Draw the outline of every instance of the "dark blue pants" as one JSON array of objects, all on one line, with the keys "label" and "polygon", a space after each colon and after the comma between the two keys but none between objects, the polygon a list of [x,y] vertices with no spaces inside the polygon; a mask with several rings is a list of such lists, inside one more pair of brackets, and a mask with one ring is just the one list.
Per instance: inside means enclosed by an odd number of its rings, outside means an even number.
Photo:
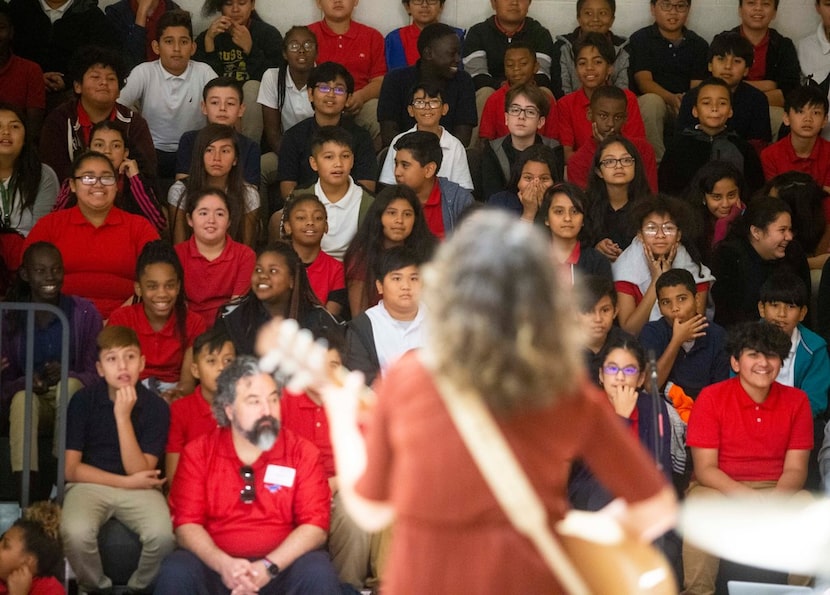
[{"label": "dark blue pants", "polygon": [[[223,583],[220,575],[212,570],[190,551],[179,549],[167,556],[163,562],[154,590],[154,595],[226,595],[230,592]],[[316,550],[303,555],[258,592],[262,595],[339,595],[341,592],[338,578],[327,553],[322,550]]]}]

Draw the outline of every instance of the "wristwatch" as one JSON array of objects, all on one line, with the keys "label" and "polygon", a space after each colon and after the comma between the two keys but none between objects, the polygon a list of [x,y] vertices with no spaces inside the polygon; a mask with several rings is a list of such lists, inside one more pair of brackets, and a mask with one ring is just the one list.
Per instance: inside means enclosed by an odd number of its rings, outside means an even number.
[{"label": "wristwatch", "polygon": [[280,569],[278,565],[273,563],[267,558],[263,558],[262,561],[272,580],[279,575]]}]

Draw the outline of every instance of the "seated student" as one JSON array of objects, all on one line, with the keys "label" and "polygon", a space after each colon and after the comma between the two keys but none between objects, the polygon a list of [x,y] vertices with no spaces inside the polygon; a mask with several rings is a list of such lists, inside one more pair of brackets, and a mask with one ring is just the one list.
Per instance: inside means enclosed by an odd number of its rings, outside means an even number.
[{"label": "seated student", "polygon": [[412,189],[416,194],[423,207],[425,219],[431,232],[440,239],[451,233],[463,211],[474,202],[471,193],[452,181],[437,175],[443,160],[443,155],[438,137],[434,133],[417,131],[405,134],[396,142],[395,173],[396,182]]},{"label": "seated student", "polygon": [[106,120],[119,122],[124,128],[128,144],[140,170],[153,180],[157,173],[157,162],[153,141],[146,119],[120,102],[116,103],[126,75],[119,54],[114,50],[88,45],[73,56],[67,75],[73,84],[75,98],[65,102],[49,113],[45,120],[41,133],[39,149],[41,160],[52,168],[60,180],[64,180],[72,174],[71,165],[75,157],[89,146],[91,131],[94,124]]},{"label": "seated student", "polygon": [[135,2],[131,0],[118,0],[105,8],[105,13],[118,37],[122,40],[125,65],[128,72],[141,63],[155,60],[156,56],[152,48],[152,42],[156,37],[156,30],[159,18],[166,12],[173,10],[179,10],[180,6],[172,0],[152,0],[148,2]]},{"label": "seated student", "polygon": [[[208,64],[218,75],[235,79],[244,90],[244,104],[252,106],[258,94],[262,78],[266,69],[284,66],[284,59],[282,51],[283,39],[277,28],[264,21],[255,10],[255,0],[207,0],[203,7],[203,16],[221,12],[219,16],[213,19],[206,30],[197,37],[195,59]],[[262,136],[263,124],[260,110],[253,110],[240,114],[241,120],[240,127],[243,134],[253,139],[258,147]]]},{"label": "seated student", "polygon": [[393,246],[407,246],[419,254],[423,263],[431,257],[436,244],[436,239],[429,229],[419,199],[413,190],[403,185],[385,187],[372,203],[344,258],[345,271],[350,310],[353,318],[378,303],[379,299],[374,271],[382,253]]},{"label": "seated student", "polygon": [[51,242],[60,250],[63,259],[65,274],[64,286],[67,293],[79,295],[92,301],[105,320],[112,311],[132,297],[134,291],[135,265],[138,255],[145,244],[159,238],[158,233],[145,218],[127,213],[113,206],[116,198],[116,173],[109,159],[101,153],[90,151],[76,156],[70,182],[77,204],[71,208],[51,213],[41,218],[27,237],[25,246],[41,241]]},{"label": "seated student", "polygon": [[797,87],[788,95],[784,108],[783,122],[790,128],[789,134],[763,150],[761,156],[765,178],[768,180],[780,174],[793,170],[810,174],[822,187],[825,193],[830,193],[830,142],[821,137],[822,130],[828,120],[828,97],[826,91],[815,85]]},{"label": "seated student", "polygon": [[587,190],[589,201],[588,223],[589,227],[589,241],[595,248],[612,262],[616,260],[625,248],[629,247],[634,235],[629,228],[628,215],[633,205],[650,194],[645,175],[643,160],[633,143],[624,137],[611,134],[598,144],[591,163],[590,174]]},{"label": "seated student", "polygon": [[321,242],[328,229],[326,207],[316,195],[295,193],[289,198],[283,210],[282,235],[289,241],[306,268],[310,286],[319,300],[333,316],[340,316],[347,304],[347,295],[345,284],[344,268],[342,262],[332,257],[321,249]]},{"label": "seated student", "polygon": [[[725,32],[716,36],[710,45],[708,54],[709,60],[708,68],[711,76],[726,81],[731,93],[733,114],[727,121],[727,126],[749,141],[758,153],[772,141],[769,119],[769,105],[763,92],[744,80],[754,63],[754,53],[752,44],[738,33]],[[683,95],[675,126],[678,133],[698,123],[697,117],[692,114],[697,100],[698,86]]]},{"label": "seated student", "polygon": [[169,425],[169,411],[166,403],[139,383],[139,377],[145,362],[134,330],[118,326],[108,326],[97,337],[98,355],[97,369],[102,380],[77,392],[70,401],[67,414],[66,471],[67,490],[63,505],[61,532],[65,553],[75,573],[79,587],[87,591],[111,590],[112,580],[104,575],[98,545],[98,530],[110,518],[117,519],[138,535],[142,545],[138,566],[129,579],[128,588],[138,591],[150,589],[163,559],[174,547],[172,524],[165,497],[159,489],[165,482],[158,469],[159,459],[163,456]]},{"label": "seated student", "polygon": [[[402,0],[402,4],[412,21],[409,25],[395,29],[385,36],[384,42],[385,56],[388,71],[414,65],[420,57],[418,42],[421,32],[428,26],[439,22],[446,0]],[[453,26],[453,28],[462,43],[464,38],[464,30]]]},{"label": "seated student", "polygon": [[638,102],[646,128],[648,141],[652,144],[658,163],[662,158],[665,151],[664,130],[666,121],[673,121],[679,110],[683,95],[697,82],[706,77],[707,42],[693,31],[685,28],[691,3],[686,0],[650,0],[654,23],[637,31],[630,36],[627,48],[630,55],[630,73],[633,78],[629,86],[639,94]]},{"label": "seated student", "polygon": [[255,255],[251,248],[234,240],[228,232],[231,224],[230,200],[225,192],[217,188],[206,188],[188,196],[187,225],[193,230],[190,239],[173,246],[184,270],[184,291],[189,311],[202,317],[208,328],[214,325],[219,308],[225,303],[240,298],[247,293],[250,287],[250,277],[254,267]]},{"label": "seated student", "polygon": [[582,276],[600,276],[612,280],[611,263],[591,246],[586,244],[585,214],[587,209],[587,197],[580,188],[567,182],[554,184],[545,191],[536,218],[536,224],[541,223],[549,229],[554,262],[566,269],[572,284],[580,286]]},{"label": "seated student", "polygon": [[190,209],[190,201],[195,194],[207,188],[218,188],[224,191],[229,201],[229,211],[230,219],[228,232],[233,239],[248,246],[253,246],[259,226],[260,197],[257,187],[243,181],[242,166],[238,163],[239,149],[236,132],[230,125],[210,124],[201,129],[196,137],[189,177],[174,183],[170,188],[167,198],[170,226],[174,243],[184,242],[189,236],[191,231],[186,224],[186,214]]},{"label": "seated student", "polygon": [[[13,271],[20,266],[24,239],[38,220],[52,210],[58,188],[58,181],[53,170],[47,165],[41,163],[22,110],[10,104],[0,103],[0,134],[3,144],[0,153],[0,193],[2,199],[0,245],[0,254],[7,267]],[[0,14],[0,24],[3,18]]]},{"label": "seated student", "polygon": [[380,172],[379,183],[389,185],[395,183],[394,169],[396,152],[394,146],[398,139],[408,132],[421,131],[431,132],[438,136],[444,157],[438,175],[448,179],[471,191],[474,189],[464,145],[440,123],[442,116],[452,107],[443,100],[443,93],[438,83],[424,81],[416,84],[411,93],[411,101],[407,109],[416,122],[414,127],[393,137]]},{"label": "seated student", "polygon": [[103,12],[95,2],[78,2],[71,0],[56,0],[50,3],[32,2],[28,0],[13,0],[8,3],[15,34],[13,41],[14,52],[23,58],[34,61],[41,67],[47,94],[47,113],[65,100],[65,91],[70,82],[66,77],[69,65],[75,53],[88,44],[92,43],[116,50],[121,48],[121,41],[111,27]]},{"label": "seated student", "polygon": [[697,285],[691,272],[684,269],[672,268],[658,276],[655,286],[661,319],[645,323],[638,337],[645,351],[652,351],[659,356],[657,363],[657,385],[662,388],[669,382],[682,388],[685,394],[693,398],[706,386],[725,380],[729,377],[729,362],[725,349],[726,331],[697,312],[696,303]]},{"label": "seated student", "polygon": [[354,82],[346,99],[345,110],[358,124],[368,130],[371,138],[376,139],[380,133],[377,116],[378,99],[386,67],[383,44],[383,36],[375,29],[352,19],[353,13],[358,4],[358,0],[317,0],[317,5],[324,15],[322,19],[308,26],[317,38],[319,62],[335,61],[340,63],[350,72]]},{"label": "seated student", "polygon": [[172,247],[162,239],[145,244],[136,264],[136,276],[135,291],[140,302],[113,310],[107,325],[124,326],[133,329],[139,338],[145,360],[145,364],[139,376],[142,384],[169,402],[193,391],[195,384],[191,369],[192,357],[191,346],[195,338],[207,329],[203,317],[188,310],[182,285],[184,274],[181,263]]},{"label": "seated student", "polygon": [[[599,142],[611,135],[621,135],[623,127],[627,120],[628,97],[623,90],[615,86],[603,85],[593,91],[587,111],[587,119],[591,125],[592,134],[586,142],[572,154],[568,162],[566,172],[567,180],[583,188],[587,188],[592,161]],[[645,175],[652,193],[657,191],[657,166],[653,148],[646,138],[628,138],[636,148],[642,158]]]},{"label": "seated student", "polygon": [[[345,128],[338,126],[324,126],[318,128],[310,140],[310,152],[309,163],[312,169],[318,176],[318,180],[312,186],[295,189],[293,194],[312,194],[320,199],[327,212],[328,230],[321,240],[321,249],[334,258],[341,261],[372,203],[373,197],[353,179],[352,174],[356,158],[354,151],[354,138]],[[282,223],[284,210],[273,213],[269,223],[269,237],[272,242],[282,238],[280,227]]]},{"label": "seated student", "polygon": [[217,327],[223,328],[233,343],[238,355],[250,355],[254,353],[254,347],[258,330],[273,317],[294,318],[301,327],[314,331],[324,326],[338,326],[338,322],[322,305],[310,287],[305,269],[297,254],[288,242],[276,242],[258,249],[255,268],[251,276],[249,292],[240,300],[227,304],[216,323]]},{"label": "seated student", "polygon": [[[520,85],[536,85],[535,74],[539,68],[536,55],[531,47],[524,42],[516,41],[507,46],[504,57],[505,80],[498,89],[488,97],[482,111],[479,123],[478,135],[480,139],[494,140],[509,134],[509,129],[505,120],[505,115],[506,94],[514,87]],[[544,118],[544,124],[538,133],[545,137],[559,140],[558,121],[556,106],[556,101],[551,94],[543,90],[549,105],[548,111],[542,114]]]},{"label": "seated student", "polygon": [[730,226],[741,214],[745,208],[742,198],[748,195],[741,172],[731,163],[715,160],[701,167],[690,183],[684,198],[687,204],[696,214],[697,231],[694,240],[702,261],[707,265],[711,265],[714,247],[725,238]]},{"label": "seated student", "polygon": [[595,371],[599,369],[602,363],[600,355],[610,343],[624,339],[634,341],[634,337],[620,328],[615,322],[618,310],[617,305],[618,294],[612,281],[603,276],[590,275],[583,278],[580,284],[581,293],[579,318],[583,333],[585,344],[583,351],[584,359],[589,379],[599,386],[599,379]]},{"label": "seated student", "polygon": [[383,146],[388,146],[394,137],[415,124],[414,116],[409,109],[411,102],[411,91],[416,84],[427,81],[437,84],[441,89],[441,98],[448,108],[441,116],[441,124],[465,146],[469,145],[473,128],[479,123],[475,105],[475,91],[471,76],[458,68],[460,61],[460,43],[456,31],[448,25],[437,23],[425,28],[418,40],[418,46],[421,57],[414,66],[390,71],[384,78],[378,101],[377,117],[380,127]]},{"label": "seated student", "polygon": [[277,159],[284,132],[301,121],[314,115],[314,111],[309,99],[307,83],[310,72],[315,67],[317,56],[317,41],[313,33],[306,26],[294,26],[287,31],[283,43],[284,66],[280,68],[269,68],[263,75],[257,99],[257,103],[261,106],[265,144],[268,151],[261,156],[262,185],[270,185],[276,182]]},{"label": "seated student", "polygon": [[202,333],[194,340],[192,348],[193,354],[191,369],[193,377],[199,381],[193,393],[176,400],[170,406],[170,426],[165,451],[165,470],[169,483],[173,482],[180,455],[186,445],[200,436],[210,432],[218,426],[211,409],[217,388],[217,378],[221,372],[236,356],[234,345],[221,327],[214,327]]},{"label": "seated student", "polygon": [[575,64],[576,60],[574,49],[583,37],[590,33],[597,33],[607,38],[614,50],[615,58],[612,64],[612,71],[609,84],[622,89],[629,88],[629,55],[627,49],[628,39],[614,34],[610,30],[615,20],[616,0],[579,0],[576,5],[578,27],[572,33],[556,36],[552,61],[552,85],[554,94],[557,99],[578,89],[579,85]]},{"label": "seated student", "polygon": [[[803,391],[783,385],[775,381],[783,362],[790,352],[790,338],[776,326],[761,321],[738,325],[728,333],[727,348],[735,377],[705,388],[696,399],[688,424],[687,441],[694,463],[694,475],[686,498],[706,497],[720,494],[761,498],[766,494],[785,494],[797,492],[803,487],[807,472],[809,454],[813,446],[813,426],[808,399]],[[713,593],[720,560],[685,541],[683,548],[684,584],[686,593]],[[758,430],[760,420],[764,431]]]},{"label": "seated student", "polygon": [[344,365],[351,370],[361,370],[368,386],[405,352],[423,347],[424,319],[423,307],[419,303],[421,284],[420,267],[424,263],[417,252],[404,246],[396,246],[383,251],[375,264],[374,276],[377,291],[381,299],[377,305],[371,307],[351,320],[347,328]]},{"label": "seated student", "polygon": [[[742,23],[731,30],[747,39],[753,46],[755,58],[746,79],[750,84],[765,93],[771,107],[780,107],[784,105],[786,96],[800,83],[800,68],[797,54],[793,41],[769,26],[777,14],[779,0],[766,1],[756,0],[739,0],[739,16]],[[773,122],[773,129],[776,133],[778,128]]]},{"label": "seated student", "polygon": [[33,142],[38,140],[45,113],[45,101],[46,89],[42,70],[37,63],[15,55],[12,49],[12,43],[14,36],[14,30],[9,5],[3,2],[0,6],[0,26],[4,31],[4,35],[0,36],[0,102],[10,104],[20,110],[25,116],[25,122],[30,131]]},{"label": "seated student", "polygon": [[790,272],[784,271],[769,277],[761,286],[758,304],[760,317],[769,323],[779,327],[791,338],[792,346],[788,355],[783,361],[780,371],[776,379],[781,384],[801,389],[807,394],[814,417],[822,415],[827,408],[830,385],[830,360],[825,340],[802,324],[807,314],[810,296],[802,280]]},{"label": "seated student", "polygon": [[763,185],[764,175],[757,152],[743,137],[728,127],[727,122],[733,113],[730,88],[722,79],[708,78],[697,87],[697,99],[692,113],[700,122],[693,128],[688,128],[675,137],[667,149],[658,169],[658,183],[660,191],[676,196],[682,196],[697,171],[708,162],[713,160],[726,161],[733,164],[743,173],[749,192],[753,193]]},{"label": "seated student", "polygon": [[802,279],[806,287],[812,282],[806,257],[800,247],[793,241],[791,209],[782,199],[773,197],[758,197],[751,201],[741,217],[735,220],[726,238],[716,246],[712,260],[712,271],[717,280],[712,289],[712,295],[715,306],[715,322],[727,327],[738,322],[757,320],[759,316],[757,305],[761,286],[768,277],[779,270],[788,269]]},{"label": "seated student", "polygon": [[[588,33],[577,42],[573,49],[576,63],[576,72],[579,82],[577,89],[561,98],[557,103],[559,139],[563,146],[566,164],[572,154],[589,141],[592,136],[591,125],[585,114],[590,107],[590,99],[597,88],[608,84],[613,68],[615,54],[612,44],[606,37],[596,33]],[[622,134],[629,137],[642,138],[647,136],[635,94],[627,89],[622,89],[627,98],[627,118],[621,129]]]},{"label": "seated student", "polygon": [[559,160],[553,150],[543,144],[538,144],[530,147],[520,154],[511,168],[511,174],[505,190],[495,193],[487,199],[487,204],[513,212],[527,222],[534,222],[537,218],[545,191],[558,181]]},{"label": "seated student", "polygon": [[181,135],[188,131],[200,128],[205,124],[205,117],[199,107],[199,98],[205,85],[217,76],[211,67],[204,63],[193,61],[191,57],[195,51],[190,14],[182,10],[173,10],[163,14],[159,19],[152,47],[159,59],[137,65],[131,72],[121,93],[120,100],[125,105],[133,107],[140,106],[141,113],[148,123],[158,162],[158,178],[169,180],[175,177],[176,153]]},{"label": "seated student", "polygon": [[[797,46],[797,54],[802,76],[802,80],[815,82],[827,93],[830,88],[830,63],[827,59],[826,49],[830,42],[830,9],[819,0],[815,0],[815,8],[820,18],[816,32],[798,41]],[[825,125],[822,132],[823,139],[830,140],[830,126]]]},{"label": "seated student", "polygon": [[[4,299],[8,303],[24,302],[50,304],[57,307],[65,314],[69,324],[68,394],[64,398],[68,398],[84,386],[89,386],[97,380],[94,341],[103,326],[101,316],[90,301],[77,296],[63,294],[63,263],[60,252],[54,245],[46,242],[36,242],[26,249],[16,282]],[[46,482],[35,480],[39,469],[38,448],[38,434],[50,434],[57,407],[61,365],[60,345],[54,338],[60,336],[62,325],[55,314],[38,311],[35,316],[32,387],[35,397],[32,401],[32,422],[30,470],[33,474],[31,482],[35,488],[31,500],[48,499],[55,478],[47,478]],[[16,486],[20,485],[23,467],[27,335],[26,330],[26,314],[22,311],[7,311],[3,320],[2,349],[4,367],[0,375],[2,386],[0,390],[0,435],[9,435],[11,466]],[[45,485],[45,490],[36,489]],[[37,428],[50,429],[45,432]]]},{"label": "seated student", "polygon": [[[140,172],[137,160],[130,158],[130,151],[124,127],[119,121],[102,120],[92,127],[89,142],[90,150],[99,152],[109,158],[117,174],[118,180],[116,184],[118,191],[116,195],[115,206],[127,212],[143,216],[161,233],[167,229],[166,211],[159,203],[155,193],[153,181],[147,176]],[[67,177],[62,183],[53,210],[58,210],[74,206],[73,194]]]},{"label": "seated student", "polygon": [[697,291],[694,298],[696,312],[702,315],[706,312],[708,293],[715,279],[708,268],[701,263],[691,239],[684,237],[684,228],[687,236],[692,236],[694,230],[687,207],[681,200],[664,195],[658,195],[638,202],[629,213],[629,221],[637,233],[631,243],[612,264],[612,270],[619,297],[619,322],[621,327],[632,334],[638,334],[646,323],[660,318],[659,302],[655,284],[662,273],[673,268],[685,269],[693,274],[697,285]]},{"label": "seated student", "polygon": [[352,179],[371,192],[375,189],[377,161],[370,134],[350,118],[344,116],[347,102],[354,90],[354,79],[346,67],[334,62],[324,62],[313,69],[307,81],[308,97],[314,110],[314,115],[300,122],[284,132],[280,147],[277,174],[281,195],[284,199],[296,188],[305,188],[317,181],[317,176],[310,163],[311,149],[310,141],[322,126],[340,126],[352,135],[351,147],[355,157]]},{"label": "seated student", "polygon": [[[230,126],[237,130],[244,114],[247,110],[243,98],[242,84],[228,77],[221,76],[213,79],[206,84],[202,92],[201,109],[207,120],[207,124],[217,124]],[[238,161],[244,172],[244,181],[258,188],[261,182],[260,155],[259,143],[244,135],[236,132],[235,137],[239,150]],[[180,180],[188,176],[191,168],[194,146],[199,130],[191,130],[184,133],[179,140],[176,159],[176,179]]]},{"label": "seated student", "polygon": [[[519,84],[511,87],[504,96],[503,111],[503,119],[506,124],[508,133],[500,138],[483,141],[483,151],[481,159],[481,185],[482,197],[486,201],[494,195],[507,189],[513,167],[517,161],[526,150],[535,145],[544,145],[550,147],[559,147],[558,141],[540,135],[547,120],[545,114],[549,113],[549,97],[534,84]],[[561,165],[557,164],[556,171],[551,173],[561,178]]]},{"label": "seated student", "polygon": [[6,544],[4,551],[4,563],[0,571],[0,589],[9,594],[36,595],[63,595],[65,592],[62,581],[64,574],[64,556],[59,532],[61,509],[58,504],[50,502],[37,502],[22,511],[22,518],[17,519],[4,533],[3,538]]}]

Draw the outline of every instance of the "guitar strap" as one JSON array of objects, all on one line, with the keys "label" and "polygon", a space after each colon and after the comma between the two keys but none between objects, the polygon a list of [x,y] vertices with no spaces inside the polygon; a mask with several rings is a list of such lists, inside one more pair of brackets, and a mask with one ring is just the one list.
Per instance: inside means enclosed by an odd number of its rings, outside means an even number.
[{"label": "guitar strap", "polygon": [[530,539],[553,573],[568,593],[572,595],[587,595],[591,592],[549,530],[547,512],[491,414],[481,399],[470,391],[459,390],[424,362],[432,371],[440,394],[458,431],[494,496],[516,530]]}]

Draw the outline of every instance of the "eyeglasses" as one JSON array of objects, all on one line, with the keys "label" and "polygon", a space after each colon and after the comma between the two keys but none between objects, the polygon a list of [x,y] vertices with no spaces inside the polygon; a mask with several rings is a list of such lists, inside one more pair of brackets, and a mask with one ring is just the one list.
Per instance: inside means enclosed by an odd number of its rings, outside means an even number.
[{"label": "eyeglasses", "polygon": [[673,3],[666,0],[661,1],[656,3],[662,11],[666,12],[670,12],[675,11],[681,14],[688,12],[690,5],[685,2]]},{"label": "eyeglasses", "polygon": [[439,4],[439,0],[409,0],[408,4],[413,5],[419,6],[428,5],[433,6]]},{"label": "eyeglasses", "polygon": [[507,108],[507,113],[511,116],[517,117],[523,114],[528,118],[534,118],[539,116],[539,110],[535,107],[530,106],[522,108],[521,106],[517,105],[512,105]]},{"label": "eyeglasses", "polygon": [[240,500],[245,504],[252,504],[256,499],[256,494],[254,482],[255,478],[254,471],[251,466],[244,466],[240,468],[240,474],[244,482],[244,486],[240,491]]},{"label": "eyeglasses", "polygon": [[347,94],[347,90],[345,86],[341,86],[337,85],[333,86],[329,84],[325,83],[320,83],[315,86],[322,94],[328,94],[332,92],[337,96],[342,96]]},{"label": "eyeglasses", "polygon": [[315,50],[317,46],[316,42],[309,40],[302,43],[294,41],[288,43],[286,47],[287,51],[294,53],[298,53],[301,49],[307,52]]},{"label": "eyeglasses", "polygon": [[635,165],[635,158],[628,156],[629,157],[615,158],[607,158],[600,161],[599,164],[602,168],[609,169],[615,168],[618,166],[625,167],[629,167]]},{"label": "eyeglasses", "polygon": [[440,98],[430,98],[428,99],[414,99],[411,103],[412,107],[416,109],[425,109],[428,107],[432,109],[440,108],[443,102]]},{"label": "eyeglasses", "polygon": [[664,236],[675,236],[678,232],[678,228],[675,224],[669,223],[663,223],[662,225],[648,224],[642,228],[642,234],[649,236],[656,236],[661,230]]},{"label": "eyeglasses", "polygon": [[95,176],[86,174],[84,175],[75,177],[72,179],[79,180],[83,185],[92,186],[99,182],[104,186],[113,186],[117,181],[115,175],[109,175]]},{"label": "eyeglasses", "polygon": [[640,373],[640,369],[636,366],[629,366],[621,367],[614,364],[610,364],[602,367],[604,373],[613,376],[617,375],[621,370],[625,376],[634,376]]}]

